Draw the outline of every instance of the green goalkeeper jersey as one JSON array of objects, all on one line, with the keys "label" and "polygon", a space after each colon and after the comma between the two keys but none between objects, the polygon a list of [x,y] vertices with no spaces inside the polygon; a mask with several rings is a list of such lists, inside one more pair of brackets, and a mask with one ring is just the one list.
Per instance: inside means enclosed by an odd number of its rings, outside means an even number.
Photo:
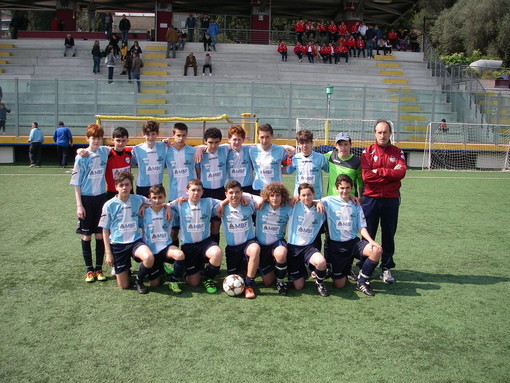
[{"label": "green goalkeeper jersey", "polygon": [[339,158],[337,149],[325,154],[326,158],[328,162],[329,170],[327,193],[328,196],[339,196],[335,186],[336,179],[339,175],[344,174],[349,176],[353,182],[352,194],[360,198],[363,184],[361,173],[361,162],[359,158],[353,154],[352,154],[346,159]]}]

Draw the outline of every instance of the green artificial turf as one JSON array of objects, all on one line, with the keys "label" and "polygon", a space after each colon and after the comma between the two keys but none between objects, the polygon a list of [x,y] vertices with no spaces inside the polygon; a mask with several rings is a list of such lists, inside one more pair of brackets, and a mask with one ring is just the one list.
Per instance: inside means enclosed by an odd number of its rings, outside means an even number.
[{"label": "green artificial turf", "polygon": [[[509,321],[510,275],[509,271],[510,173],[466,173],[409,171],[402,187],[402,201],[396,243],[395,285],[384,285],[377,277],[371,282],[377,295],[371,299],[355,291],[353,285],[336,292],[327,281],[331,296],[324,299],[318,296],[311,281],[301,293],[291,289],[289,297],[278,296],[274,288],[259,287],[257,299],[232,298],[223,293],[208,295],[202,287],[192,288],[182,285],[184,292],[180,297],[171,295],[166,284],[141,297],[135,290],[120,291],[111,277],[106,283],[85,284],[79,237],[74,232],[76,224],[73,189],[68,186],[70,175],[64,169],[0,166],[0,258],[1,262],[0,287],[0,382],[297,382],[505,382],[509,376],[510,326]],[[285,181],[290,189],[293,179],[286,176]],[[225,275],[224,265],[218,281]]]}]

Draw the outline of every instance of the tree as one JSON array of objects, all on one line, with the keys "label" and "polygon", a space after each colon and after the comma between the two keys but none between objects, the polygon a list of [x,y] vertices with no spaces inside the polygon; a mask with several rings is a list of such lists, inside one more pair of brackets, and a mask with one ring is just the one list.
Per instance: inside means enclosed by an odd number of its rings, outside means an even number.
[{"label": "tree", "polygon": [[464,53],[469,56],[474,50],[478,50],[484,55],[495,56],[500,58],[504,61],[504,65],[510,65],[510,43],[508,42],[510,30],[510,8],[507,0],[459,0],[452,7],[442,11],[430,32],[432,42],[440,54]]}]

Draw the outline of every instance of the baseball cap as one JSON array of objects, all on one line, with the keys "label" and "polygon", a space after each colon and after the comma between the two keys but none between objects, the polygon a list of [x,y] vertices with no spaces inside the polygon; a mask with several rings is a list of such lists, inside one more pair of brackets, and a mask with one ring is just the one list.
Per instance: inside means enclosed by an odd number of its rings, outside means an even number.
[{"label": "baseball cap", "polygon": [[339,141],[350,141],[351,139],[350,137],[347,133],[343,132],[342,132],[337,134],[335,139],[335,143]]}]

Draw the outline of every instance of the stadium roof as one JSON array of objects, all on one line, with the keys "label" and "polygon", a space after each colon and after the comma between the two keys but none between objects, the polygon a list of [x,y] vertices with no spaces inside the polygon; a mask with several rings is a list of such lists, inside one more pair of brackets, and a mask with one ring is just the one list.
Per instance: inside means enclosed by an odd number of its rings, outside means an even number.
[{"label": "stadium roof", "polygon": [[[284,16],[298,19],[300,17],[313,20],[319,20],[338,19],[342,13],[344,0],[271,0],[271,16]],[[224,15],[248,15],[250,0],[174,0],[167,2],[172,3],[172,12],[185,12],[204,13]],[[415,0],[359,0],[359,6],[364,8],[364,19],[369,23],[385,25],[391,25],[397,21],[414,6]],[[98,9],[132,12],[154,12],[155,0],[95,0]],[[56,0],[0,0],[0,9],[55,10]],[[82,2],[86,4],[87,0]]]}]

